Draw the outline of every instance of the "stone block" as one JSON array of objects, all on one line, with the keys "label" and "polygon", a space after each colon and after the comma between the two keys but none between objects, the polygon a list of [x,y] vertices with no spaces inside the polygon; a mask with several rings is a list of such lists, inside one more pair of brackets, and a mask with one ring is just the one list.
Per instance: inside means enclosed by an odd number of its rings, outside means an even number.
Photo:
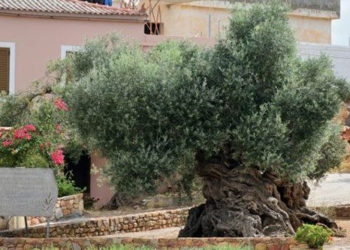
[{"label": "stone block", "polygon": [[30,224],[31,225],[35,225],[40,224],[40,222],[38,218],[35,217],[31,219]]},{"label": "stone block", "polygon": [[268,250],[280,250],[280,246],[278,245],[273,244],[269,244],[267,247]]},{"label": "stone block", "polygon": [[63,213],[62,208],[58,207],[60,208],[56,208],[54,212],[54,214],[57,220],[58,219],[59,219],[63,217]]},{"label": "stone block", "polygon": [[71,246],[72,250],[81,250],[82,248],[76,243],[72,243],[72,248]]},{"label": "stone block", "polygon": [[84,204],[83,200],[80,200],[79,205],[79,210],[81,213],[82,214],[84,210]]}]

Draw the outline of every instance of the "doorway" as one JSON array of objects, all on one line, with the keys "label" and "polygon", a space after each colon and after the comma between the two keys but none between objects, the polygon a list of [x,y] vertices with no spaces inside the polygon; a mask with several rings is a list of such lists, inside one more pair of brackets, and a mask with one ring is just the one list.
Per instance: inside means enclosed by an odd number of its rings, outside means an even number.
[{"label": "doorway", "polygon": [[75,186],[79,188],[84,189],[84,193],[86,193],[90,194],[90,176],[91,162],[91,158],[88,152],[86,151],[82,151],[82,152],[78,161],[79,162],[77,162],[68,157],[70,156],[65,156],[65,165],[64,172],[65,176],[69,177],[75,182]]}]

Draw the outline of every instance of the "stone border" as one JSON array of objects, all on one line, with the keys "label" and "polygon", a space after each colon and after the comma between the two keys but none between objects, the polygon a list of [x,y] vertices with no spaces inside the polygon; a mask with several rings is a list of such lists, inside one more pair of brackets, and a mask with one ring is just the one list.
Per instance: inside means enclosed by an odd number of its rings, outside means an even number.
[{"label": "stone border", "polygon": [[[111,245],[118,244],[138,246],[145,245],[159,249],[187,249],[191,247],[199,247],[223,245],[237,246],[244,245],[248,245],[252,247],[256,250],[287,250],[308,249],[307,245],[299,243],[290,237],[282,238],[263,237],[251,238],[184,238],[170,239],[160,238],[156,239],[142,238],[118,237],[117,233],[135,232],[146,231],[163,228],[183,226],[185,222],[190,208],[177,209],[118,216],[95,218],[81,218],[74,221],[54,222],[50,227],[50,235],[54,238],[45,239],[45,227],[40,225],[29,228],[29,238],[24,238],[26,232],[22,229],[20,230],[1,232],[0,236],[7,237],[17,237],[15,238],[0,238],[0,249],[26,249],[48,247],[52,247],[60,249],[75,249],[73,250],[85,249],[91,245],[98,247],[106,247]],[[350,211],[350,206],[340,207],[341,208]]]},{"label": "stone border", "polygon": [[[172,227],[184,226],[190,208],[181,208],[183,209],[168,210],[136,214],[120,216],[93,218],[81,218],[71,221],[67,221],[55,222],[50,225],[50,236],[58,238],[73,237],[86,237],[112,235],[118,233],[137,232]],[[44,224],[28,228],[28,237],[35,238],[45,238],[46,230]],[[4,231],[0,233],[0,237],[25,237],[25,229],[18,229],[20,230]]]},{"label": "stone border", "polygon": [[170,239],[160,238],[156,239],[138,238],[128,238],[94,237],[92,238],[79,238],[81,239],[63,238],[37,239],[21,238],[0,238],[0,248],[3,250],[11,249],[24,250],[28,249],[49,247],[61,249],[71,249],[78,250],[85,249],[89,246],[102,247],[107,247],[113,245],[117,245],[121,244],[125,245],[140,246],[146,245],[158,249],[187,249],[191,247],[222,246],[228,245],[234,247],[245,245],[251,246],[256,250],[294,250],[309,249],[306,244],[297,243],[293,238],[215,238],[184,238]]},{"label": "stone border", "polygon": [[[56,221],[62,218],[68,218],[77,216],[79,217],[83,215],[84,209],[83,195],[84,194],[80,193],[78,194],[61,197],[57,199],[53,213],[53,214],[50,220],[52,221]],[[46,222],[46,218],[44,217],[27,217],[27,222],[29,226],[31,226]]]},{"label": "stone border", "polygon": [[313,207],[311,208],[334,219],[349,219],[350,217],[350,205],[348,204],[344,205],[328,206]]},{"label": "stone border", "polygon": [[76,250],[85,249],[89,246],[102,247],[106,247],[117,244],[137,246],[145,245],[159,249],[187,249],[191,247],[199,247],[225,245],[235,246],[248,245],[252,247],[256,250],[287,250],[308,249],[307,245],[298,243],[292,237],[286,238],[259,237],[255,238],[184,238],[170,239],[160,238],[156,239],[142,238],[118,237],[118,233],[146,231],[156,229],[180,226],[184,225],[190,207],[180,209],[151,212],[120,216],[115,216],[107,218],[77,219],[74,223],[71,221],[53,223],[50,228],[50,235],[55,238],[45,239],[45,227],[41,226],[37,226],[29,228],[29,236],[34,238],[24,238],[25,230],[19,230],[3,232],[0,235],[6,237],[17,237],[15,238],[0,238],[0,250],[13,249],[26,249],[50,247],[61,249],[72,249]]}]

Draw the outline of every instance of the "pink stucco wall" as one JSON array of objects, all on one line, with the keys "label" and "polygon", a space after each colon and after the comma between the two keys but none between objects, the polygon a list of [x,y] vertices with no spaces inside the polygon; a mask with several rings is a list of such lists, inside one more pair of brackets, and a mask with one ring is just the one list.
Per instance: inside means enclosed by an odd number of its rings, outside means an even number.
[{"label": "pink stucco wall", "polygon": [[92,171],[90,178],[90,193],[91,197],[97,198],[100,200],[93,205],[98,208],[106,204],[110,199],[114,193],[114,192],[110,187],[108,181],[104,176],[103,178],[101,171],[105,165],[106,164],[106,160],[102,158],[97,154],[92,152],[91,157]]},{"label": "pink stucco wall", "polygon": [[[0,16],[0,43],[15,43],[15,92],[18,93],[27,89],[33,81],[40,79],[44,77],[47,64],[50,60],[55,60],[61,58],[61,45],[78,46],[83,44],[86,39],[104,35],[109,32],[118,32],[130,39],[138,41],[146,50],[152,47],[159,42],[170,38],[179,40],[184,38],[178,37],[152,36],[144,35],[144,23],[139,20],[122,21],[82,20],[73,20],[52,18],[6,16]],[[107,203],[113,194],[107,183],[101,184],[99,180],[101,174],[91,173],[90,184],[90,196],[101,199],[96,205],[99,207]],[[92,168],[100,169],[104,167],[105,161],[95,154],[91,156]],[[211,46],[215,43],[215,39],[201,38],[191,38],[192,41],[202,45],[206,45]]]},{"label": "pink stucco wall", "polygon": [[143,35],[144,24],[141,22],[126,21],[122,22],[114,21],[90,20],[86,19],[82,20],[74,20],[50,18],[18,17],[14,16],[0,16],[0,42],[7,42],[15,43],[16,56],[15,57],[15,92],[21,91],[27,88],[32,81],[39,79],[43,77],[47,63],[51,60],[60,58],[61,52],[61,45],[80,45],[84,42],[86,38],[90,38],[110,32],[119,32],[139,40]]}]

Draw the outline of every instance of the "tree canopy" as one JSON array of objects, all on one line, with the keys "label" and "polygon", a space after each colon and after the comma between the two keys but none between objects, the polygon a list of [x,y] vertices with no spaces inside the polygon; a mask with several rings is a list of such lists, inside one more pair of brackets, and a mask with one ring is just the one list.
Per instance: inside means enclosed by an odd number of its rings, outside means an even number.
[{"label": "tree canopy", "polygon": [[146,52],[137,44],[124,41],[120,36],[113,34],[87,42],[81,50],[73,55],[68,63],[71,74],[64,97],[70,109],[70,119],[91,148],[97,149],[109,162],[109,174],[118,190],[139,192],[152,190],[155,180],[184,169],[186,173],[194,173],[195,155],[200,152],[206,158],[216,158],[231,167],[235,165],[255,168],[262,172],[270,170],[282,178],[296,181],[307,177],[319,179],[331,168],[339,165],[344,152],[344,145],[339,136],[340,126],[333,121],[343,102],[349,98],[349,87],[346,81],[335,76],[330,59],[323,55],[317,58],[300,58],[297,53],[296,42],[288,22],[287,7],[275,1],[271,4],[255,4],[248,8],[241,8],[233,11],[226,37],[210,48],[204,48],[187,41],[165,41]]}]

